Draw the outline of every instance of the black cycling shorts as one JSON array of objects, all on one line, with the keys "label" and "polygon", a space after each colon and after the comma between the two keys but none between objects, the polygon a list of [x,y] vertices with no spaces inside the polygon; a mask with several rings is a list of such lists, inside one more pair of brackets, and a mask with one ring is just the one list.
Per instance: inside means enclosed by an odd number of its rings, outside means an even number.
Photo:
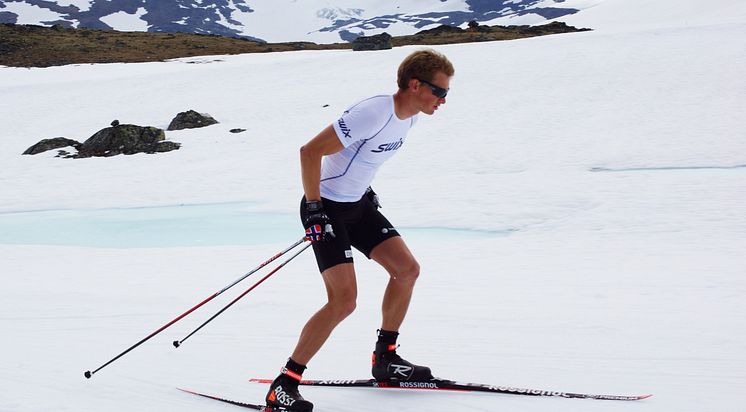
[{"label": "black cycling shorts", "polygon": [[[352,246],[370,259],[370,254],[373,249],[385,240],[400,235],[393,226],[376,208],[367,196],[363,196],[358,202],[337,202],[324,198],[322,200],[324,211],[330,219],[336,237],[323,241],[313,243],[313,247],[320,273],[340,263],[353,263]],[[302,224],[308,214],[305,207],[305,196],[301,201],[300,214]]]}]

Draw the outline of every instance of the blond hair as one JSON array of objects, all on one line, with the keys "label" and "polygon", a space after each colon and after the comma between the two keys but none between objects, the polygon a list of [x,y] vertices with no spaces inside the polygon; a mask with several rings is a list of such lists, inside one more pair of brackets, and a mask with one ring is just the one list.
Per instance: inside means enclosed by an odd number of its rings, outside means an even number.
[{"label": "blond hair", "polygon": [[427,81],[432,81],[437,72],[442,72],[449,77],[454,76],[454,69],[452,64],[446,56],[432,49],[421,49],[412,53],[403,60],[398,69],[397,83],[399,88],[403,90],[408,88],[408,84],[411,79],[415,78]]}]

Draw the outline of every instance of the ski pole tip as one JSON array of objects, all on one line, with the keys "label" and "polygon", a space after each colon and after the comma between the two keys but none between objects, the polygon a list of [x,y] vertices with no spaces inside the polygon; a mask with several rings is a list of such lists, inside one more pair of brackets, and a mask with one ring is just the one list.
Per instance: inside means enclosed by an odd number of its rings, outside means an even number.
[{"label": "ski pole tip", "polygon": [[180,342],[178,341],[173,341],[173,345],[176,349],[177,348],[180,346]]},{"label": "ski pole tip", "polygon": [[88,379],[89,379],[93,376],[92,375],[91,371],[86,371],[84,374],[84,376]]}]

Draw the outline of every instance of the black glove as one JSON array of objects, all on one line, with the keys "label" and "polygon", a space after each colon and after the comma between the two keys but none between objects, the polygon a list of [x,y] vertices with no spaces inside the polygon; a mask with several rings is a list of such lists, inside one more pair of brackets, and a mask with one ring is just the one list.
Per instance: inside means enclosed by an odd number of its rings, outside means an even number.
[{"label": "black glove", "polygon": [[304,221],[304,225],[306,229],[306,239],[313,242],[322,241],[327,241],[337,236],[334,233],[330,220],[324,211],[321,201],[306,201],[306,207],[307,215]]},{"label": "black glove", "polygon": [[376,209],[382,208],[379,198],[375,191],[373,191],[372,187],[369,186],[366,190],[365,194],[373,204],[374,205]]}]

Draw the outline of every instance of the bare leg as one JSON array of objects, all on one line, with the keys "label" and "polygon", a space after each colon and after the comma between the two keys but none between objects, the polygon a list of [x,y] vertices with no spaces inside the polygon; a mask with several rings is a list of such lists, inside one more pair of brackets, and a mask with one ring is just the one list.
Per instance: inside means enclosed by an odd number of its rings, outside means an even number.
[{"label": "bare leg", "polygon": [[302,331],[295,349],[291,357],[295,361],[305,366],[321,348],[337,325],[354,311],[356,306],[357,288],[354,267],[352,263],[342,263],[325,270],[322,274],[327,291],[328,302],[308,320]]},{"label": "bare leg", "polygon": [[374,248],[371,253],[371,258],[383,266],[389,274],[390,278],[384,296],[382,306],[382,320],[381,329],[391,331],[398,331],[406,315],[411,299],[414,286],[421,268],[402,238],[397,236],[388,239]]}]

